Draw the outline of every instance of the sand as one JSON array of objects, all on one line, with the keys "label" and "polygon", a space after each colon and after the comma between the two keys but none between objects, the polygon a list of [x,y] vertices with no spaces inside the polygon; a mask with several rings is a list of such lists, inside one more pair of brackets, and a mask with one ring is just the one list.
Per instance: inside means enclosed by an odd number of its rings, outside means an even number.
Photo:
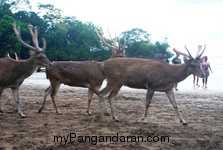
[{"label": "sand", "polygon": [[[207,90],[201,87],[193,88],[192,81],[192,75],[178,85],[179,91],[175,92],[176,101],[181,112],[188,125],[184,126],[180,123],[177,115],[164,93],[158,92],[155,93],[148,111],[147,120],[149,124],[142,124],[141,119],[143,113],[145,102],[145,90],[138,90],[125,87],[122,88],[114,102],[116,112],[119,122],[115,122],[110,116],[103,116],[97,119],[96,115],[98,108],[98,98],[94,95],[91,106],[92,115],[89,116],[86,112],[87,106],[87,89],[75,87],[61,86],[56,97],[56,102],[63,115],[57,115],[49,96],[47,99],[45,107],[41,113],[37,113],[42,102],[43,96],[43,91],[48,87],[49,82],[45,77],[45,73],[35,73],[27,79],[26,79],[20,88],[20,106],[27,118],[20,118],[15,108],[15,103],[10,89],[6,89],[2,94],[1,103],[4,113],[0,113],[0,149],[61,149],[123,149],[147,149],[151,150],[166,149],[223,149],[223,105],[222,86],[219,75],[211,74]],[[109,105],[106,100],[107,107],[110,113]]]}]

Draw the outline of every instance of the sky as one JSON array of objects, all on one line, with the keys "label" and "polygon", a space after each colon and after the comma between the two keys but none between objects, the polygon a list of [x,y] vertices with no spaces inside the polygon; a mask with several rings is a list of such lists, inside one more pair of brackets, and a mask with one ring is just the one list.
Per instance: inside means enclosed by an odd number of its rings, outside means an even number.
[{"label": "sky", "polygon": [[175,48],[186,53],[184,46],[185,44],[193,56],[196,56],[197,46],[206,44],[206,49],[203,55],[207,55],[209,59],[219,58],[223,58],[223,0],[127,0],[115,0],[111,1],[105,0],[64,0],[60,1],[52,0],[30,0],[33,10],[37,9],[36,7],[37,3],[46,4],[51,4],[63,11],[63,15],[68,16],[75,16],[77,20],[84,22],[91,22],[97,26],[103,27],[105,35],[108,27],[112,38],[115,34],[119,35],[121,32],[130,30],[134,28],[139,28],[151,34],[151,42],[162,41],[166,36],[171,47],[168,50],[173,53],[172,49]]}]

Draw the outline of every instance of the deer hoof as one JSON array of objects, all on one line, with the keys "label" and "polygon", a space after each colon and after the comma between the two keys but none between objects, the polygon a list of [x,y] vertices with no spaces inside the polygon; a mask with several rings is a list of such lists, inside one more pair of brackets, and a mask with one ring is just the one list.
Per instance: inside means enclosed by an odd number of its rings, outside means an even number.
[{"label": "deer hoof", "polygon": [[189,124],[186,122],[181,123],[185,126],[187,126]]},{"label": "deer hoof", "polygon": [[147,124],[149,123],[145,120],[143,120],[142,122],[143,124]]},{"label": "deer hoof", "polygon": [[61,112],[57,112],[58,115],[62,115],[62,113]]},{"label": "deer hoof", "polygon": [[117,119],[113,119],[116,121],[114,122],[119,122],[119,120]]},{"label": "deer hoof", "polygon": [[86,112],[89,116],[92,115],[92,114],[88,109]]},{"label": "deer hoof", "polygon": [[115,120],[115,122],[119,122],[119,120],[116,116],[112,118],[114,119],[112,120]]},{"label": "deer hoof", "polygon": [[188,125],[188,123],[184,121],[180,120],[180,122],[184,125]]},{"label": "deer hoof", "polygon": [[19,116],[22,118],[28,118],[23,114]]}]

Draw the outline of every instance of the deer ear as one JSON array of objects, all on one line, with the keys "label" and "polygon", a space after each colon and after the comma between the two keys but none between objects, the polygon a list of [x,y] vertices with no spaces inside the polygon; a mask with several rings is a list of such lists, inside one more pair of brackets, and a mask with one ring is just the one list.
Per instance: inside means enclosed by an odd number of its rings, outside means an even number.
[{"label": "deer ear", "polygon": [[184,61],[184,63],[188,63],[189,62],[187,57],[183,57]]}]

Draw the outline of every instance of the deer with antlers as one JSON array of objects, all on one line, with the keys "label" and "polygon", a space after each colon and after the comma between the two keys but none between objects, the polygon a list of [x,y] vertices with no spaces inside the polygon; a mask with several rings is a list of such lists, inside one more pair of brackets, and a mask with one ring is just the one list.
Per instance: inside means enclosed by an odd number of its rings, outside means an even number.
[{"label": "deer with antlers", "polygon": [[[31,25],[28,26],[30,32],[34,43],[35,47],[32,46],[24,42],[21,37],[20,32],[20,27],[16,28],[16,24],[15,22],[13,26],[15,34],[18,40],[21,44],[29,49],[30,49],[30,58],[26,60],[17,60],[6,58],[0,58],[0,97],[2,94],[3,90],[7,88],[11,88],[15,102],[16,102],[17,109],[19,114],[22,118],[23,118],[27,117],[23,114],[19,104],[19,88],[23,81],[33,73],[37,67],[37,66],[50,67],[52,66],[51,62],[47,59],[47,57],[44,52],[46,48],[46,43],[44,38],[43,41],[43,48],[40,48],[38,44],[38,36],[37,28],[35,28],[35,34],[33,31],[33,26]],[[0,107],[0,112],[3,112],[1,108],[1,104]]]},{"label": "deer with antlers", "polygon": [[112,117],[115,121],[119,121],[115,113],[113,102],[115,97],[118,93],[120,89],[123,85],[127,86],[131,88],[146,89],[147,91],[146,98],[146,102],[144,112],[142,118],[143,123],[147,123],[146,119],[147,113],[148,108],[150,104],[155,91],[165,92],[170,102],[173,106],[179,118],[183,125],[187,125],[186,121],[183,118],[179,110],[178,109],[177,104],[175,100],[173,88],[174,84],[178,83],[186,78],[192,74],[201,77],[205,76],[200,66],[200,58],[204,51],[200,54],[195,58],[192,57],[190,53],[185,46],[188,53],[188,55],[175,49],[174,50],[183,55],[188,57],[184,57],[184,64],[180,64],[176,65],[172,64],[168,64],[162,61],[158,60],[151,59],[129,58],[117,58],[105,60],[102,65],[103,65],[103,69],[105,76],[107,80],[107,85],[104,89],[99,92],[98,96],[100,97],[100,102],[104,101],[104,95],[110,92],[109,97],[108,97],[111,110]]},{"label": "deer with antlers", "polygon": [[[50,81],[50,86],[45,90],[42,104],[38,111],[40,114],[45,105],[46,97],[50,94],[52,100],[57,114],[61,114],[61,113],[55,102],[55,97],[61,84],[67,85],[70,86],[88,88],[88,103],[87,112],[90,116],[91,114],[90,110],[90,105],[92,97],[94,93],[98,93],[101,86],[105,78],[104,75],[101,63],[100,62],[84,61],[74,61],[70,62],[66,61],[60,61],[52,63],[54,64],[52,68],[46,68],[46,73],[47,77]],[[124,46],[121,47],[119,41],[119,46],[115,45],[111,45],[105,42],[102,31],[100,35],[95,26],[95,31],[99,39],[101,40],[103,44],[112,49],[113,52],[111,58],[118,57],[126,57],[124,51],[125,53],[125,46],[126,42],[125,41]],[[105,110],[105,114],[109,114],[106,112]]]}]

